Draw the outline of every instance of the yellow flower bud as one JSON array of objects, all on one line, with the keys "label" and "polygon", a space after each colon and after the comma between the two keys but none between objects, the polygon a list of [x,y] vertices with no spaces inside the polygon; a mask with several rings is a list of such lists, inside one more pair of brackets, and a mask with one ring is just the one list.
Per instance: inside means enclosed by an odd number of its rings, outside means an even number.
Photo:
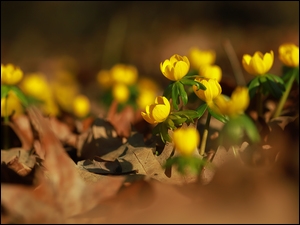
[{"label": "yellow flower bud", "polygon": [[76,117],[82,118],[88,115],[90,111],[90,102],[88,98],[84,95],[79,95],[77,96],[76,96],[73,102],[73,111]]},{"label": "yellow flower bud", "polygon": [[97,76],[97,80],[101,87],[105,89],[110,88],[112,85],[113,81],[109,70],[102,70],[98,72]]},{"label": "yellow flower bud", "polygon": [[247,108],[249,106],[250,100],[248,89],[249,88],[245,87],[238,86],[233,92],[230,99],[227,98],[223,95],[218,96],[214,101],[207,105],[213,110],[213,111],[219,114],[226,115],[230,117],[233,117],[240,114],[244,113],[244,112]]},{"label": "yellow flower bud", "polygon": [[222,71],[220,67],[216,65],[212,65],[206,64],[208,65],[204,65],[200,66],[199,73],[199,75],[204,77],[209,78],[215,79],[219,82],[221,81],[222,77]]},{"label": "yellow flower bud", "polygon": [[[22,105],[20,101],[16,95],[15,95],[13,91],[9,91],[7,99],[7,115],[10,116],[14,111],[14,115],[17,116],[23,114],[24,110]],[[4,117],[6,114],[6,98],[2,98],[1,101],[1,117]]]},{"label": "yellow flower bud", "polygon": [[194,150],[196,149],[199,144],[200,140],[200,136],[198,131],[194,128],[193,128],[190,127],[185,129],[183,128],[176,129],[173,133],[173,140],[175,148],[180,152],[180,154],[187,156],[191,155]]},{"label": "yellow flower bud", "polygon": [[299,66],[299,47],[292,43],[288,43],[280,45],[279,50],[279,58],[286,66],[291,67],[295,67]]},{"label": "yellow flower bud", "polygon": [[142,117],[149,123],[153,124],[158,123],[165,121],[168,116],[169,116],[170,110],[170,104],[167,98],[163,96],[157,96],[155,100],[155,104],[147,105],[146,108],[145,112],[141,112]]},{"label": "yellow flower bud", "polygon": [[112,90],[113,96],[116,101],[120,103],[124,103],[128,100],[130,93],[128,88],[127,85],[126,85],[122,83],[118,83],[114,85]]},{"label": "yellow flower bud", "polygon": [[249,73],[253,75],[262,75],[268,72],[271,68],[273,64],[274,59],[274,55],[273,51],[270,51],[270,53],[265,53],[265,55],[264,55],[260,52],[258,51],[254,53],[253,57],[247,54],[243,55],[242,63],[245,70]]},{"label": "yellow flower bud", "polygon": [[182,57],[176,54],[169,59],[168,61],[168,59],[163,62],[160,63],[160,67],[161,71],[165,77],[173,81],[175,81],[179,80],[183,77],[188,73],[190,67],[190,63],[187,57],[185,56]]},{"label": "yellow flower bud", "polygon": [[16,67],[12,64],[7,64],[5,67],[2,63],[1,65],[1,84],[14,85],[15,85],[19,82],[20,82],[23,77],[23,71],[18,67]]},{"label": "yellow flower bud", "polygon": [[195,85],[194,84],[193,89],[196,95],[202,100],[206,102],[210,102],[222,93],[222,89],[220,85],[216,79],[204,78],[200,78],[198,77],[194,80],[203,84],[206,88],[206,90],[199,89],[197,92],[197,86]]},{"label": "yellow flower bud", "polygon": [[216,54],[213,50],[203,51],[202,51],[195,47],[194,47],[190,49],[188,57],[190,61],[191,65],[191,67],[198,70],[200,67],[200,66],[209,64],[210,65],[214,64],[216,56]]},{"label": "yellow flower bud", "polygon": [[120,64],[116,64],[116,65],[112,67],[110,71],[111,75],[113,81],[119,83],[123,83],[127,85],[131,85],[135,83],[138,77],[138,72],[135,66]]}]

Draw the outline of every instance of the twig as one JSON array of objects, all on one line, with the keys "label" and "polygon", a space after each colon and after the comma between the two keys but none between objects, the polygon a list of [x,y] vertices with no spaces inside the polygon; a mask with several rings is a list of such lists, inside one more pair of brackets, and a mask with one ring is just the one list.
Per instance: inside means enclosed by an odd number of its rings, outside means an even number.
[{"label": "twig", "polygon": [[246,82],[240,65],[239,61],[229,39],[225,39],[222,44],[231,64],[236,81],[238,87],[239,86],[246,86]]}]

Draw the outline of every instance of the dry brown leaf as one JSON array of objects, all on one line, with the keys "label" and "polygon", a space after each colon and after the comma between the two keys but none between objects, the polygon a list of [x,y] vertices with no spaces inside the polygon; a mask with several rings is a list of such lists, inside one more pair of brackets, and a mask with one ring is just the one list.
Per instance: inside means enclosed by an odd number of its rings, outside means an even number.
[{"label": "dry brown leaf", "polygon": [[39,185],[36,187],[27,188],[13,185],[1,185],[1,203],[10,217],[6,217],[6,221],[12,222],[16,221],[24,223],[64,223],[66,218],[88,211],[103,200],[112,196],[118,191],[124,179],[123,177],[107,177],[96,183],[87,185],[77,172],[75,164],[66,153],[61,144],[50,128],[49,123],[41,114],[38,110],[34,108],[29,109],[30,118],[34,118],[36,125],[39,129],[39,134],[41,142],[41,146],[45,152],[45,159],[43,163],[46,170],[43,174],[40,169],[37,177]]},{"label": "dry brown leaf", "polygon": [[22,148],[26,150],[30,150],[32,148],[34,139],[33,134],[28,116],[21,114],[22,115],[12,117],[12,119],[10,125],[14,131],[20,139],[22,143]]},{"label": "dry brown leaf", "polygon": [[96,118],[91,127],[85,132],[78,136],[77,145],[77,156],[83,159],[92,159],[95,155],[100,157],[118,148],[122,145],[122,138],[118,136],[112,124],[109,122],[101,118]]}]

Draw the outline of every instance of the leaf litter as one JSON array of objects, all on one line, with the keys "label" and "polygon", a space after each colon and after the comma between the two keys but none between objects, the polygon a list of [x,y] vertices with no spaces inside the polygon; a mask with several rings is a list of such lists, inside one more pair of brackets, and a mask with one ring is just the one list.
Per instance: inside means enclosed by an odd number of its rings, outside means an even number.
[{"label": "leaf litter", "polygon": [[[65,124],[55,118],[44,118],[36,108],[28,108],[28,117],[23,117],[24,127],[16,121],[12,122],[17,134],[21,141],[21,146],[7,150],[1,150],[1,223],[8,223],[245,223],[295,223],[299,222],[299,189],[299,150],[299,139],[292,139],[288,136],[298,129],[298,118],[280,118],[261,125],[261,130],[265,136],[261,143],[254,145],[245,142],[240,146],[235,146],[235,155],[232,148],[208,144],[207,158],[212,167],[206,166],[199,177],[189,173],[183,176],[173,167],[167,170],[161,167],[167,159],[177,154],[172,143],[162,144],[156,137],[146,141],[144,135],[136,131],[132,125],[134,121],[123,123],[122,128],[117,128],[123,116],[135,118],[127,114],[133,113],[128,109],[115,116],[116,112],[111,112],[109,118],[95,118],[89,127],[76,134]],[[72,146],[76,151],[78,161],[73,161],[67,153],[65,145]],[[211,140],[217,141],[219,124],[212,124],[216,129],[210,132]],[[279,142],[278,135],[283,137]]]}]

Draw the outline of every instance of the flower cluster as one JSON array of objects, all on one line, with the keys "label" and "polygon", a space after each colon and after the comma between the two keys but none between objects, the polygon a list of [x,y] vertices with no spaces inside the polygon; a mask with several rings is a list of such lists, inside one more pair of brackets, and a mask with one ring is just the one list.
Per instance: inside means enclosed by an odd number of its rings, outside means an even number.
[{"label": "flower cluster", "polygon": [[106,104],[109,105],[111,104],[113,100],[117,101],[121,107],[118,109],[122,109],[127,104],[131,105],[135,108],[144,109],[147,105],[151,103],[156,96],[158,89],[157,85],[150,79],[144,77],[138,78],[138,71],[135,66],[130,65],[120,64],[116,64],[109,70],[100,70],[97,75],[97,80],[104,92],[103,98],[107,100]]},{"label": "flower cluster", "polygon": [[40,72],[34,73],[24,74],[22,70],[18,67],[14,67],[11,63],[5,66],[1,64],[1,87],[3,90],[3,96],[1,96],[1,107],[3,110],[0,116],[10,115],[14,112],[15,116],[22,114],[24,111],[23,106],[27,107],[28,104],[36,104],[42,111],[45,115],[58,116],[62,110],[66,112],[71,113],[80,118],[86,117],[89,113],[90,110],[89,101],[86,97],[84,99],[85,103],[76,104],[74,100],[80,95],[79,86],[74,78],[74,76],[68,72],[63,70],[59,70],[53,75],[54,79],[50,83],[44,74]]}]

